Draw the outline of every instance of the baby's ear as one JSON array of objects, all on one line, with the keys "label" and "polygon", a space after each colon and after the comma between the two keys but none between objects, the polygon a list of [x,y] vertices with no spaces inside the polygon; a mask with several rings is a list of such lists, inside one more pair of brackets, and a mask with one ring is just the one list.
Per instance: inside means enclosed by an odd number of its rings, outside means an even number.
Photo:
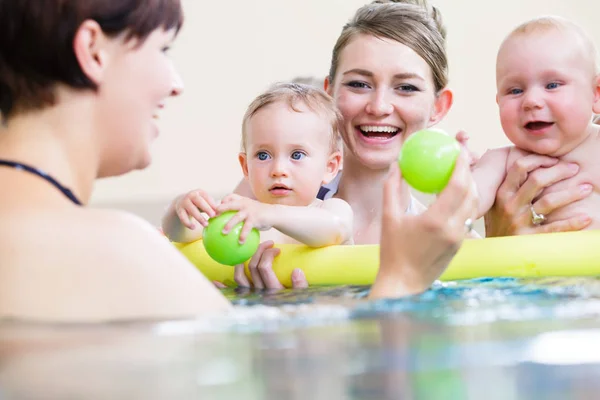
[{"label": "baby's ear", "polygon": [[246,153],[242,152],[241,151],[238,155],[238,159],[244,175],[246,177],[248,177],[248,168],[247,157]]},{"label": "baby's ear", "polygon": [[342,155],[340,151],[335,151],[330,155],[328,160],[326,172],[321,184],[326,184],[332,181],[337,175],[340,170],[341,165],[342,161]]},{"label": "baby's ear", "polygon": [[600,74],[597,74],[594,80],[594,100],[592,109],[595,114],[600,114]]}]

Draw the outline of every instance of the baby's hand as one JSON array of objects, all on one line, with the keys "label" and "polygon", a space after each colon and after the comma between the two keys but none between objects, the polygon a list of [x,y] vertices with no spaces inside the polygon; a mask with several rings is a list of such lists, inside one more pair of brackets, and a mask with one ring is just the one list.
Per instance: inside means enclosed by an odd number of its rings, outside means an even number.
[{"label": "baby's hand", "polygon": [[471,167],[475,164],[476,164],[480,157],[475,153],[468,148],[468,141],[470,138],[466,132],[464,131],[460,131],[456,134],[455,138],[459,143],[466,151],[467,155],[468,155],[469,165]]},{"label": "baby's hand", "polygon": [[175,209],[177,215],[183,225],[192,230],[196,228],[195,220],[196,221],[205,228],[209,224],[202,212],[206,213],[210,217],[214,217],[216,214],[216,204],[213,198],[202,190],[198,189],[190,192],[180,197],[176,202]]},{"label": "baby's hand", "polygon": [[223,233],[227,234],[239,223],[243,221],[244,224],[240,234],[240,243],[244,243],[248,235],[253,228],[260,230],[269,230],[272,226],[269,220],[269,213],[272,212],[269,204],[264,204],[252,199],[235,194],[230,194],[222,199],[221,203],[216,209],[219,214],[228,211],[238,211],[228,222],[223,229]]}]

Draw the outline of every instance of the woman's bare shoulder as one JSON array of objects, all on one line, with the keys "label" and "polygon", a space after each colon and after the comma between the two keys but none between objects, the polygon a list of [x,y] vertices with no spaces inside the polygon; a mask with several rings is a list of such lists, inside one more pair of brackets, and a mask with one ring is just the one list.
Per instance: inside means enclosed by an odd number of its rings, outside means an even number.
[{"label": "woman's bare shoulder", "polygon": [[130,318],[163,318],[188,317],[227,309],[230,305],[211,284],[150,224],[138,217],[124,212],[86,208],[58,211],[37,219],[36,229],[20,229],[16,236],[23,239],[11,241],[13,256],[0,256],[4,266],[0,268],[0,287],[11,300],[12,309],[0,309],[0,315],[14,313],[36,319],[82,320],[91,321]]}]

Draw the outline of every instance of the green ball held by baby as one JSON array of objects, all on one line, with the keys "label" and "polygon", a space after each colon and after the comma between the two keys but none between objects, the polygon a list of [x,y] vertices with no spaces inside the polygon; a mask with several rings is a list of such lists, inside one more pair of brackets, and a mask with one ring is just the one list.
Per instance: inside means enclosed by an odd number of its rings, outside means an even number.
[{"label": "green ball held by baby", "polygon": [[408,137],[404,143],[399,156],[398,161],[403,178],[414,188],[424,193],[437,194],[443,190],[452,176],[456,160],[460,152],[460,145],[457,140],[440,130],[432,129],[426,129],[417,132]]},{"label": "green ball held by baby", "polygon": [[203,233],[203,244],[209,256],[217,262],[221,264],[232,266],[243,263],[250,259],[257,250],[260,242],[260,235],[257,229],[253,228],[243,244],[239,244],[239,237],[243,226],[243,222],[238,223],[228,234],[223,234],[222,230],[227,223],[237,211],[229,211],[217,216],[209,219],[208,224]]}]

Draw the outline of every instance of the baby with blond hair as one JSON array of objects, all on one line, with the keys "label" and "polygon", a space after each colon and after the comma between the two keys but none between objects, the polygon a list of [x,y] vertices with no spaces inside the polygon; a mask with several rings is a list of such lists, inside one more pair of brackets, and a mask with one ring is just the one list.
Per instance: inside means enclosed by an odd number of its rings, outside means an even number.
[{"label": "baby with blond hair", "polygon": [[340,199],[318,200],[317,194],[322,185],[333,179],[339,171],[341,160],[340,143],[342,118],[332,98],[322,90],[310,85],[294,83],[281,83],[273,86],[254,100],[247,109],[242,124],[242,140],[239,162],[252,190],[255,199],[234,194],[224,197],[219,204],[203,190],[194,190],[175,199],[163,219],[163,231],[172,241],[189,242],[202,238],[202,230],[207,224],[206,214],[211,217],[227,211],[238,211],[225,226],[223,233],[228,233],[237,223],[244,222],[239,241],[244,242],[253,227],[261,231],[261,241],[271,240],[275,243],[301,243],[314,247],[352,243],[353,212],[348,203]]},{"label": "baby with blond hair", "polygon": [[578,215],[589,215],[592,220],[587,229],[600,229],[600,127],[593,122],[594,115],[600,112],[600,86],[596,50],[590,38],[578,25],[563,18],[550,16],[537,18],[526,22],[512,31],[503,42],[498,52],[496,66],[497,100],[502,128],[513,145],[487,151],[472,168],[480,199],[479,216],[483,215],[493,206],[498,189],[504,180],[508,169],[526,155],[532,153],[554,157],[570,164],[579,171],[575,176],[550,186],[536,197],[548,193],[547,201],[553,192],[558,196],[562,189],[577,185],[581,192],[591,195],[557,210],[546,216],[548,204],[534,200],[531,206],[531,224],[537,225],[550,223]]}]

